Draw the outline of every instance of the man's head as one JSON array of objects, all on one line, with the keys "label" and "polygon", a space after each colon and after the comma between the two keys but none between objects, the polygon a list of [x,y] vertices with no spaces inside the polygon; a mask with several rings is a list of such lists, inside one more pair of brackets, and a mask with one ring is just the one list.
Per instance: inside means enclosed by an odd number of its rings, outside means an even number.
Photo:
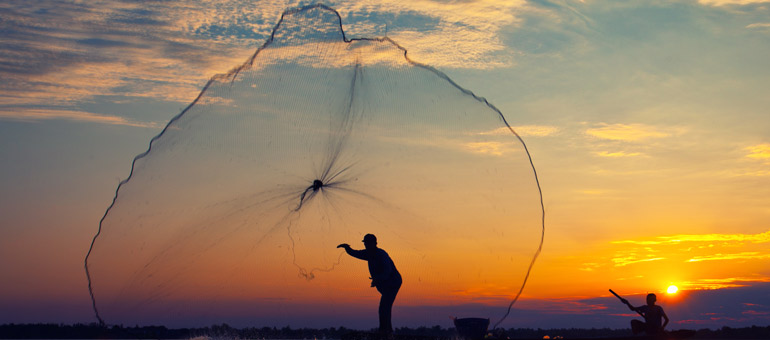
[{"label": "man's head", "polygon": [[364,243],[366,249],[375,249],[377,244],[377,240],[375,235],[371,234],[366,234],[363,239],[363,243]]},{"label": "man's head", "polygon": [[656,301],[656,295],[653,293],[649,293],[646,298],[648,306],[649,305],[654,305],[654,304]]}]

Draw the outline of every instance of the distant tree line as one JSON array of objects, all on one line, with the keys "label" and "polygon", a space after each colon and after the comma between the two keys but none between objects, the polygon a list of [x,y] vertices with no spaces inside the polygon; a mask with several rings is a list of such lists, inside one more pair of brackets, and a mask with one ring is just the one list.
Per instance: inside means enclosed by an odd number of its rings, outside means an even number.
[{"label": "distant tree line", "polygon": [[[546,336],[552,339],[556,337],[562,337],[566,339],[583,338],[632,337],[633,335],[631,329],[621,329],[599,328],[583,329],[579,328],[559,329],[547,329],[513,328],[506,331],[504,335],[498,338],[521,339],[542,339]],[[749,327],[739,328],[724,327],[714,330],[705,328],[697,330],[695,336],[690,339],[770,339],[770,326],[753,326]]]},{"label": "distant tree line", "polygon": [[[10,324],[0,325],[0,339],[189,339],[197,337],[240,339],[334,339],[351,338],[351,334],[364,334],[368,332],[341,327],[336,327],[318,329],[285,327],[235,328],[225,324],[199,328],[184,328],[172,329],[162,326],[142,326],[126,327],[121,325],[105,327],[94,323],[69,325],[59,324]],[[566,339],[580,338],[622,337],[631,335],[630,329],[614,329],[604,328],[580,329],[576,328],[558,329],[511,328],[506,330],[496,330],[493,335],[497,338],[508,339],[542,339],[546,336],[551,338],[562,337]],[[699,329],[693,339],[770,339],[770,326],[754,326],[741,328],[723,327],[715,330]],[[454,339],[458,337],[454,328],[443,328],[439,326],[411,328],[405,327],[395,329],[396,338],[421,340],[428,339]]]}]

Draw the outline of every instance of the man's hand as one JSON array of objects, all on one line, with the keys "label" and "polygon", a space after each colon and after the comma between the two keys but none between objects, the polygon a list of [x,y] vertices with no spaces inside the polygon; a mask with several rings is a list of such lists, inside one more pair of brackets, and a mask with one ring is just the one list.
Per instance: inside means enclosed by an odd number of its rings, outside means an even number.
[{"label": "man's hand", "polygon": [[340,244],[335,248],[343,248],[347,249],[350,248],[349,244],[345,243],[341,244]]}]

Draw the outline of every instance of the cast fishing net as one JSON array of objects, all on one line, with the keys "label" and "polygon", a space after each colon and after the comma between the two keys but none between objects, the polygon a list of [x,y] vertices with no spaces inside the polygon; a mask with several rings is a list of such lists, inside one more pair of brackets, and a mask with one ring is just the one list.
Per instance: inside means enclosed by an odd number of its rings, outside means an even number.
[{"label": "cast fishing net", "polygon": [[242,319],[259,326],[267,320],[333,319],[342,325],[353,310],[372,310],[375,323],[378,294],[368,284],[366,264],[348,256],[335,246],[344,242],[363,249],[359,242],[366,233],[376,234],[381,247],[390,253],[405,281],[395,307],[488,304],[504,309],[519,295],[543,241],[543,205],[534,169],[525,146],[500,111],[433,68],[408,59],[405,50],[388,38],[347,40],[338,13],[326,6],[311,6],[285,12],[269,39],[244,65],[210,80],[198,98],[153,138],[147,151],[134,159],[130,176],[119,185],[113,203],[106,211],[85,262],[97,318],[109,324],[151,324],[233,322]]}]

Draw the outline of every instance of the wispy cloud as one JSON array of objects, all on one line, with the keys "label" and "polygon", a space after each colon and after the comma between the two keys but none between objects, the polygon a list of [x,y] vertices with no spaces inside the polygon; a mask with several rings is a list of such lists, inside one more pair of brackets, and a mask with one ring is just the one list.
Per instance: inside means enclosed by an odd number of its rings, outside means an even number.
[{"label": "wispy cloud", "polygon": [[466,150],[476,153],[482,154],[486,154],[498,156],[502,156],[506,151],[507,147],[504,143],[496,142],[471,142],[464,145]]},{"label": "wispy cloud", "polygon": [[745,27],[751,29],[756,28],[770,28],[770,23],[753,23],[748,25]]},{"label": "wispy cloud", "polygon": [[[698,289],[714,289],[749,286],[751,282],[770,282],[770,276],[761,274],[770,259],[770,255],[764,249],[770,240],[770,231],[754,234],[725,234],[679,235],[663,236],[647,239],[618,240],[609,242],[603,246],[599,245],[589,252],[579,257],[570,256],[565,262],[580,258],[571,265],[583,275],[614,272],[618,274],[617,281],[650,270],[656,271],[669,267],[661,273],[662,277],[671,277],[681,289],[689,290]],[[633,281],[651,281],[657,285],[661,276],[650,277],[636,276]],[[730,276],[724,276],[726,266],[735,266],[740,269],[729,269]],[[711,276],[709,280],[698,280],[696,277]]]},{"label": "wispy cloud", "polygon": [[710,255],[696,256],[688,260],[688,262],[713,261],[722,260],[747,260],[766,259],[770,259],[770,254],[757,252],[740,252],[742,253],[722,254],[716,254]]},{"label": "wispy cloud", "polygon": [[740,242],[763,243],[770,242],[770,230],[764,233],[752,234],[687,234],[667,236],[659,236],[652,240],[625,240],[613,241],[610,243],[619,244],[653,245],[668,244],[676,244],[688,242]]},{"label": "wispy cloud", "polygon": [[[501,39],[500,30],[517,23],[516,11],[527,6],[525,1],[500,0],[463,2],[439,2],[427,0],[404,1],[392,0],[337,0],[324,3],[339,10],[343,20],[343,26],[349,37],[366,37],[389,36],[409,49],[412,56],[423,62],[440,67],[479,68],[485,69],[509,65],[511,53],[505,53],[508,49]],[[295,1],[263,1],[236,0],[218,3],[205,3],[186,1],[173,5],[168,5],[163,10],[169,12],[172,21],[188,35],[204,36],[214,40],[238,43],[245,39],[264,39],[283,10],[298,6]]]},{"label": "wispy cloud", "polygon": [[[516,126],[512,127],[514,131],[523,137],[528,136],[541,137],[550,136],[559,132],[559,128],[555,126],[545,125],[524,125],[520,126]],[[512,134],[509,128],[505,127],[501,127],[496,129],[479,133],[479,135],[510,135]]]},{"label": "wispy cloud", "polygon": [[[78,106],[99,96],[118,96],[144,100],[170,101],[185,104],[192,101],[209,78],[241,64],[268,38],[271,30],[284,10],[298,5],[293,1],[254,1],[240,0],[217,2],[192,1],[137,3],[113,0],[94,2],[34,2],[11,0],[0,4],[4,29],[0,51],[0,104],[11,110],[32,106],[56,107],[63,111],[79,111]],[[411,58],[441,68],[466,68],[485,69],[512,65],[511,52],[501,39],[500,30],[517,23],[516,10],[526,6],[525,1],[439,2],[423,0],[406,2],[391,0],[382,1],[367,0],[363,1],[334,1],[327,3],[338,9],[349,37],[389,36],[409,49]],[[534,129],[532,135],[541,135],[548,132]]]},{"label": "wispy cloud", "polygon": [[614,158],[635,157],[643,155],[641,154],[643,153],[635,152],[626,152],[622,151],[612,152],[605,151],[602,151],[594,153],[601,157]]},{"label": "wispy cloud", "polygon": [[601,123],[599,127],[586,129],[585,133],[591,136],[602,139],[621,141],[641,141],[654,138],[662,138],[672,135],[668,132],[665,132],[656,127],[644,124],[611,124]]},{"label": "wispy cloud", "polygon": [[508,156],[515,153],[519,153],[523,152],[523,148],[520,142],[511,135],[505,136],[500,136],[500,138],[472,138],[478,134],[471,134],[467,135],[459,134],[448,136],[444,134],[436,133],[438,134],[428,133],[431,135],[427,138],[386,138],[389,142],[408,145],[427,147],[457,151],[485,156],[494,157]]},{"label": "wispy cloud", "polygon": [[[388,13],[392,15],[415,14],[434,20],[438,23],[429,29],[407,25],[399,27],[397,22],[391,22],[388,29],[387,35],[400,42],[409,49],[411,54],[420,61],[439,67],[448,67],[486,69],[511,65],[513,61],[511,57],[512,53],[501,38],[500,32],[503,28],[516,24],[518,20],[515,15],[515,10],[526,6],[526,1],[510,1],[504,0],[461,2],[440,2],[424,0],[408,1],[386,0],[388,1],[342,1],[333,5],[344,13]],[[384,28],[387,23],[372,21]]]},{"label": "wispy cloud", "polygon": [[[710,290],[728,288],[746,287],[751,285],[753,283],[770,282],[770,277],[727,277],[729,278],[705,279],[700,279],[689,281],[684,281],[679,283],[680,289],[691,290]],[[752,305],[751,303],[746,305]]]},{"label": "wispy cloud", "polygon": [[[654,265],[658,268],[676,268],[676,273],[664,274],[678,277],[676,285],[685,290],[705,290],[751,286],[753,282],[770,282],[770,276],[761,274],[770,259],[770,255],[764,250],[770,239],[770,231],[754,234],[686,234],[661,236],[650,239],[617,240],[609,242],[612,255],[606,257],[605,262],[591,258],[590,263],[583,264],[584,268],[597,269],[611,264],[613,267],[640,266],[650,262],[661,262]],[[704,276],[712,278],[706,279],[697,279]],[[725,271],[727,265],[731,270]]]},{"label": "wispy cloud", "polygon": [[79,111],[47,109],[25,109],[27,110],[7,111],[0,110],[0,120],[5,119],[9,120],[28,121],[52,120],[57,119],[112,125],[120,125],[137,127],[154,128],[162,127],[162,123],[152,122],[143,122],[133,121],[122,117],[110,115]]},{"label": "wispy cloud", "polygon": [[512,127],[519,135],[524,136],[529,136],[540,137],[551,136],[559,132],[559,128],[555,126],[543,125],[524,125]]},{"label": "wispy cloud", "polygon": [[205,40],[184,32],[176,20],[183,9],[172,3],[141,4],[107,0],[98,2],[44,2],[8,1],[0,5],[4,29],[0,51],[0,77],[4,80],[0,85],[0,100],[4,119],[31,121],[53,119],[146,127],[155,125],[104,114],[92,113],[82,109],[83,104],[93,102],[98,97],[111,97],[118,101],[134,100],[138,101],[157,100],[186,104],[193,100],[210,76],[225,71],[244,60],[248,54],[237,52],[241,46],[227,45],[215,40]]},{"label": "wispy cloud", "polygon": [[744,149],[749,152],[746,157],[754,159],[759,159],[766,160],[770,159],[770,144],[760,144],[758,145],[750,146]]},{"label": "wispy cloud", "polygon": [[737,5],[745,5],[762,3],[766,3],[770,2],[770,0],[698,0],[699,4],[714,6]]},{"label": "wispy cloud", "polygon": [[611,259],[615,266],[618,267],[626,266],[631,264],[635,264],[645,262],[665,260],[665,257],[654,257],[638,258],[635,256],[627,256],[625,257],[616,257]]}]

